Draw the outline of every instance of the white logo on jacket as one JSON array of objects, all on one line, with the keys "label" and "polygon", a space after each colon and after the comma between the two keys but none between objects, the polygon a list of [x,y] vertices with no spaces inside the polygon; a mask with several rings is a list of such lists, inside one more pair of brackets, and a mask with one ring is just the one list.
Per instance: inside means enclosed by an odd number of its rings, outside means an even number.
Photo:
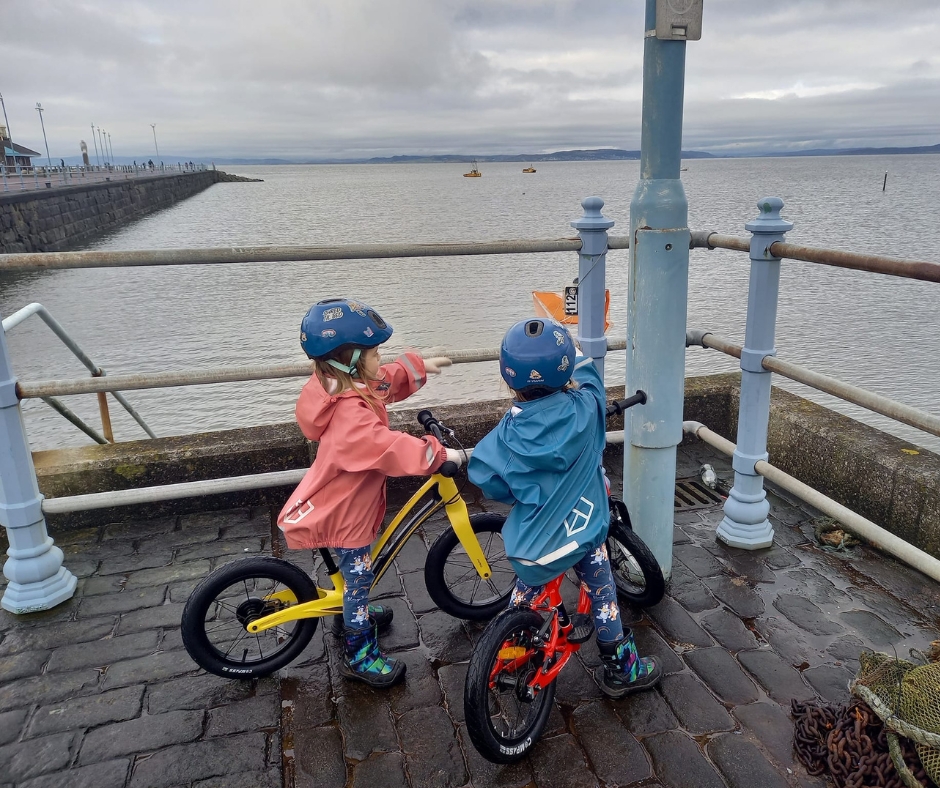
[{"label": "white logo on jacket", "polygon": [[283,518],[285,523],[293,525],[298,523],[303,519],[314,511],[314,506],[309,500],[305,502],[298,502],[298,508],[295,509]]},{"label": "white logo on jacket", "polygon": [[587,512],[583,511],[575,507],[569,516],[571,520],[570,524],[568,517],[564,521],[564,525],[567,535],[570,537],[579,532],[584,530],[588,525],[595,506],[592,502],[582,496],[579,502],[583,502],[587,507]]}]

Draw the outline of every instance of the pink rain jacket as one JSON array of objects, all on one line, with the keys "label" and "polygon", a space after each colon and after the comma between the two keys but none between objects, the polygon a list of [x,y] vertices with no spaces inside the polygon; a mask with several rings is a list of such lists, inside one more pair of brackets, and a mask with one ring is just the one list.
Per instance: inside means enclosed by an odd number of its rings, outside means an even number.
[{"label": "pink rain jacket", "polygon": [[[432,436],[418,438],[389,428],[389,419],[383,402],[375,402],[375,410],[355,391],[346,391],[338,395],[328,394],[314,373],[304,386],[295,409],[297,421],[306,438],[319,443],[315,461],[278,516],[278,525],[284,533],[289,549],[304,549],[322,547],[361,548],[373,542],[386,514],[386,476],[430,475],[447,459],[444,447]],[[388,403],[404,400],[427,382],[423,358],[408,352],[394,362],[381,367],[377,390],[386,392]]]}]

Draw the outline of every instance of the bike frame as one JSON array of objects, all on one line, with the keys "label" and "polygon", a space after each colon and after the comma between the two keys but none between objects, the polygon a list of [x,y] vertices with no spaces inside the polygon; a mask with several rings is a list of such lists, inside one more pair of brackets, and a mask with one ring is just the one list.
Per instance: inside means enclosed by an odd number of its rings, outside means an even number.
[{"label": "bike frame", "polygon": [[[453,478],[434,473],[400,510],[371,549],[374,576],[373,587],[381,580],[393,560],[416,530],[443,505],[451,526],[482,579],[488,579],[492,573],[471,525],[468,510]],[[265,596],[264,601],[277,601],[290,606],[251,622],[245,627],[249,633],[258,633],[293,620],[343,614],[344,578],[331,559],[327,563],[332,589],[317,588],[318,599],[298,604],[295,594],[289,589]],[[431,492],[435,495],[412,518],[408,519],[423,498]]]},{"label": "bike frame", "polygon": [[[573,627],[572,621],[566,613],[561,595],[560,588],[565,576],[561,575],[545,585],[543,590],[529,606],[537,612],[548,612],[550,616],[550,632],[538,650],[551,656],[541,665],[527,685],[534,693],[551,684],[556,678],[567,662],[580,648],[581,644],[569,642],[567,638]],[[514,670],[525,664],[535,649],[529,648],[524,654],[506,653],[506,659],[498,658],[490,676],[490,687],[495,686],[498,674],[507,668]],[[590,596],[582,584],[580,588],[577,610],[578,614],[591,614]],[[500,652],[514,652],[518,647],[505,645]]]}]

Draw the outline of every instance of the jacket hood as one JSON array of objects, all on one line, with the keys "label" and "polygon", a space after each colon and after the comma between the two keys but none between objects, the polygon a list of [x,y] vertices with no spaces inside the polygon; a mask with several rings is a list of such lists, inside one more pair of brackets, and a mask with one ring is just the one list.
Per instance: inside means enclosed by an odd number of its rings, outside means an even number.
[{"label": "jacket hood", "polygon": [[[501,439],[529,467],[540,470],[566,471],[576,464],[583,451],[593,447],[599,422],[595,409],[574,407],[573,398],[584,395],[576,390],[558,392],[532,402],[517,402],[501,424]],[[560,446],[567,446],[564,453],[557,451]],[[511,421],[512,429],[507,428]]]},{"label": "jacket hood", "polygon": [[305,386],[304,394],[298,402],[297,409],[303,408],[304,416],[302,421],[304,434],[309,440],[316,441],[320,440],[333,418],[338,400],[351,396],[359,396],[356,392],[349,390],[336,395],[331,394],[325,390],[316,375],[313,375]]}]

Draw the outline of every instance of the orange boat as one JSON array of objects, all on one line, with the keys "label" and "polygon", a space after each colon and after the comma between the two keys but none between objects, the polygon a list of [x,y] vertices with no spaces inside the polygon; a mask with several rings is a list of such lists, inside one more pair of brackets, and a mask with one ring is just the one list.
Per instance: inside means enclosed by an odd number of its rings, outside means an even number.
[{"label": "orange boat", "polygon": [[[550,317],[565,325],[578,325],[578,315],[566,315],[564,309],[564,298],[563,293],[548,291],[532,291],[533,303],[536,315],[543,317]],[[608,330],[611,324],[609,319],[610,291],[605,290],[605,319],[604,332]]]}]

